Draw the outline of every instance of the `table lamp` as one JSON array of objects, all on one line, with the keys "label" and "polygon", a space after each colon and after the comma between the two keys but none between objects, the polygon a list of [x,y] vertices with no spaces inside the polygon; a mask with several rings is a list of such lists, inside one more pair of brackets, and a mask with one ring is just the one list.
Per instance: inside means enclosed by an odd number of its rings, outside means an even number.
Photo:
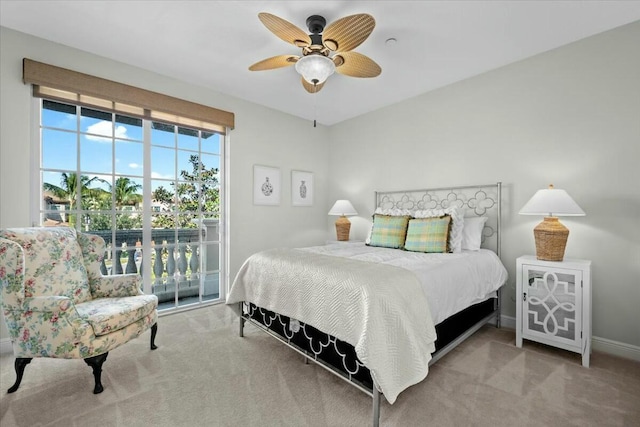
[{"label": "table lamp", "polygon": [[586,214],[569,195],[566,191],[554,188],[552,184],[548,189],[538,190],[519,212],[519,214],[526,215],[544,215],[544,220],[534,228],[534,235],[537,259],[551,261],[562,261],[564,256],[565,249],[569,231],[564,225],[559,222],[557,216],[583,216]]},{"label": "table lamp", "polygon": [[338,241],[348,241],[351,223],[346,216],[349,215],[357,215],[357,212],[349,200],[337,200],[327,215],[334,215],[339,216],[335,223]]}]

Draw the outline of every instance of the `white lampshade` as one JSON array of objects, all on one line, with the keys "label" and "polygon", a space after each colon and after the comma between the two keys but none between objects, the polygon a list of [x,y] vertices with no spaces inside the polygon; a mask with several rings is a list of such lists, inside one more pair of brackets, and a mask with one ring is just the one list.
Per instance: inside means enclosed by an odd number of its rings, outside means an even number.
[{"label": "white lampshade", "polygon": [[548,189],[538,190],[534,195],[524,206],[519,212],[519,214],[526,215],[561,216],[585,216],[586,214],[580,207],[568,194],[565,190],[557,189],[550,185]]},{"label": "white lampshade", "polygon": [[335,70],[335,65],[333,61],[327,57],[321,54],[310,54],[299,59],[295,64],[296,71],[308,82],[312,84],[322,84]]},{"label": "white lampshade", "polygon": [[327,215],[343,216],[352,215],[359,215],[349,200],[337,200]]},{"label": "white lampshade", "polygon": [[528,215],[540,215],[544,216],[544,220],[534,228],[534,235],[536,247],[536,255],[538,259],[548,261],[562,261],[564,256],[565,249],[569,231],[564,225],[559,222],[558,216],[583,216],[586,214],[571,197],[564,190],[556,189],[551,184],[548,189],[538,190],[519,212],[519,214]]}]

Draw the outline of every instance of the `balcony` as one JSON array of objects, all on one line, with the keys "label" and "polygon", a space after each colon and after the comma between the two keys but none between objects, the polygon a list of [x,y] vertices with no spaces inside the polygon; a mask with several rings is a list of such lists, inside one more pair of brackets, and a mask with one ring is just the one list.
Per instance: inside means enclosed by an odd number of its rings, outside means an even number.
[{"label": "balcony", "polygon": [[[166,309],[198,302],[218,299],[220,295],[219,290],[219,248],[218,219],[204,219],[202,228],[162,229],[152,229],[151,234],[152,240],[151,269],[152,291],[159,298],[159,309]],[[116,230],[115,243],[111,230],[88,232],[101,236],[105,241],[107,249],[101,268],[102,275],[113,275],[127,273],[135,273],[142,274],[142,229]],[[115,244],[115,256],[113,250]]]}]

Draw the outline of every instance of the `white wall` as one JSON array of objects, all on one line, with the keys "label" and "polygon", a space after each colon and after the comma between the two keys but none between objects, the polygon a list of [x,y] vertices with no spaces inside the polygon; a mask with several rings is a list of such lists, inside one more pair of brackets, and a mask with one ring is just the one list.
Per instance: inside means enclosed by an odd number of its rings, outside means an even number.
[{"label": "white wall", "polygon": [[[640,22],[617,29],[333,126],[312,128],[308,122],[196,86],[2,28],[0,42],[0,227],[29,226],[30,152],[31,113],[29,87],[21,83],[21,59],[26,57],[236,112],[236,129],[231,134],[231,277],[250,253],[274,246],[303,246],[317,244],[334,235],[333,220],[325,214],[336,198],[349,198],[362,215],[352,219],[352,238],[365,237],[373,207],[373,190],[458,185],[503,181],[505,198],[503,251],[510,278],[504,301],[506,314],[514,317],[515,257],[534,252],[532,229],[541,218],[518,216],[517,212],[534,192],[550,183],[567,190],[587,213],[586,217],[561,219],[571,229],[566,257],[593,259],[593,309],[594,336],[640,347],[640,226],[640,54],[636,48],[640,35]],[[279,208],[252,205],[252,164],[280,166],[283,178],[283,203]],[[291,208],[289,180],[291,168],[315,172],[316,200],[313,208]],[[1,324],[0,338],[8,336]]]},{"label": "white wall", "polygon": [[506,315],[515,316],[515,260],[519,255],[535,253],[532,229],[542,218],[517,215],[518,211],[535,192],[551,183],[566,190],[587,213],[586,217],[561,218],[570,231],[565,257],[592,259],[593,289],[593,336],[640,347],[640,151],[640,22],[625,26],[493,71],[336,125],[330,129],[330,199],[349,198],[362,215],[352,220],[352,237],[365,238],[370,222],[374,191],[503,182],[505,191],[503,258],[511,276],[503,299]]},{"label": "white wall", "polygon": [[[253,252],[276,246],[307,246],[324,243],[328,235],[326,228],[327,214],[330,207],[327,197],[328,151],[326,147],[329,130],[321,125],[314,129],[310,122],[206,89],[130,66],[4,28],[0,28],[0,190],[0,228],[28,226],[31,210],[29,194],[32,183],[30,170],[32,121],[30,86],[22,84],[22,61],[23,57],[90,74],[230,111],[235,113],[236,126],[230,135],[230,226],[231,230],[230,253],[230,274],[232,279],[244,260]],[[282,177],[282,198],[280,206],[254,206],[252,198],[253,163],[281,168]],[[313,207],[291,207],[290,176],[292,169],[315,172],[315,199]],[[0,322],[0,338],[8,337],[4,322]]]}]

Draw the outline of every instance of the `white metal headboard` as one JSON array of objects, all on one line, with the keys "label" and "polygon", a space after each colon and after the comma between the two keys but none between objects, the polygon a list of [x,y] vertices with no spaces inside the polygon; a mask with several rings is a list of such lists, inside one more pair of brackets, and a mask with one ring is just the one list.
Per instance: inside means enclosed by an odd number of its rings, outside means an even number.
[{"label": "white metal headboard", "polygon": [[499,258],[501,254],[501,181],[494,184],[436,188],[430,189],[387,191],[375,191],[375,207],[405,209],[412,211],[427,209],[444,209],[452,206],[456,206],[463,209],[465,217],[476,216],[487,216],[488,219],[483,230],[482,241],[482,247],[494,250]]}]

